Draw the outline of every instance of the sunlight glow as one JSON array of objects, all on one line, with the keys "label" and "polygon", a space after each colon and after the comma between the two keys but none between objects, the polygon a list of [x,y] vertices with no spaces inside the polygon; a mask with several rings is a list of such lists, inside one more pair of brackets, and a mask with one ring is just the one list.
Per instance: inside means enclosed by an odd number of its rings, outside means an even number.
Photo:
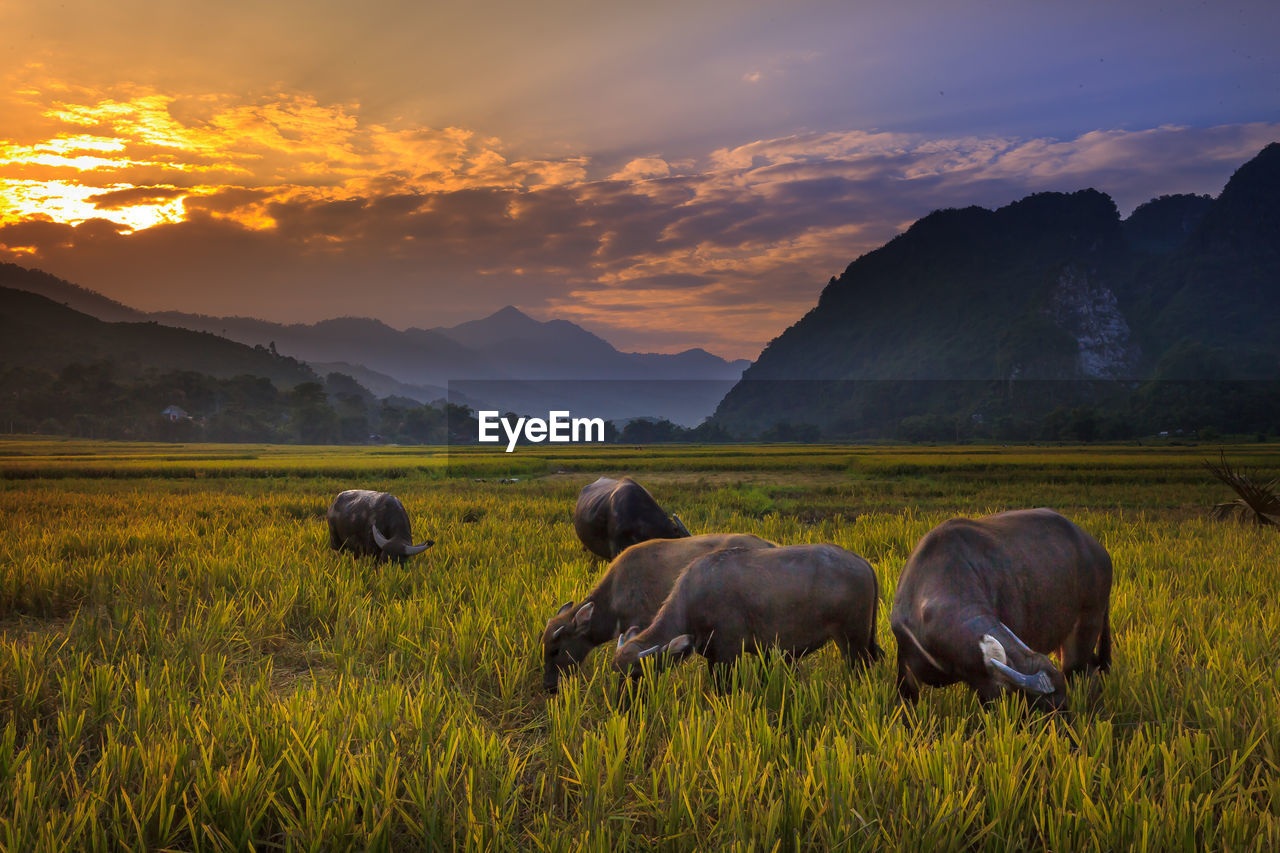
[{"label": "sunlight glow", "polygon": [[107,219],[133,230],[150,227],[154,225],[182,221],[184,214],[183,197],[122,207],[118,209],[105,210],[88,199],[106,192],[134,189],[131,185],[125,184],[93,187],[62,181],[0,180],[0,223],[15,222],[30,219],[44,219],[70,224],[78,224],[91,219]]},{"label": "sunlight glow", "polygon": [[214,197],[197,212],[257,230],[276,227],[271,204],[303,199],[312,202],[353,200],[388,193],[415,195],[480,187],[531,188],[578,183],[586,178],[586,159],[578,157],[547,161],[509,161],[497,148],[501,143],[461,128],[396,128],[359,122],[357,105],[324,105],[308,95],[277,93],[250,102],[226,93],[179,98],[147,89],[110,94],[78,90],[79,104],[66,100],[67,90],[52,84],[45,94],[35,89],[24,93],[44,118],[61,131],[43,139],[0,140],[0,224],[33,219],[75,224],[100,217],[135,230],[183,220],[198,211],[184,207],[184,199]]}]

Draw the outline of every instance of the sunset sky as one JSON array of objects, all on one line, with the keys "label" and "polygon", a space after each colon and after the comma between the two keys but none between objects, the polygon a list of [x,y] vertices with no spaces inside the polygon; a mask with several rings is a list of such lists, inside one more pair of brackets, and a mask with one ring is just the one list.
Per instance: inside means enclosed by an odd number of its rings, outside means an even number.
[{"label": "sunset sky", "polygon": [[1123,214],[1157,194],[1180,192],[1218,193],[1233,170],[1280,134],[1280,14],[1274,0],[1255,2],[719,2],[364,2],[0,1],[0,259],[45,270],[134,306],[307,322],[342,315],[374,316],[397,327],[449,325],[513,304],[540,318],[569,318],[627,350],[674,351],[699,345],[726,357],[749,357],[812,306],[822,286],[854,259],[936,207],[1005,204],[1032,191],[1097,187],[1113,195]]}]

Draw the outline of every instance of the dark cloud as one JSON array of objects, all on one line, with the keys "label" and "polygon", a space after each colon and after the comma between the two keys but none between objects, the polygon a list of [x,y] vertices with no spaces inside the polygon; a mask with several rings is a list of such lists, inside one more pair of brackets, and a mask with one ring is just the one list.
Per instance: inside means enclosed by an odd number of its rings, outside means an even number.
[{"label": "dark cloud", "polygon": [[639,288],[650,289],[683,289],[704,287],[715,283],[715,279],[709,276],[688,274],[667,274],[661,275],[643,276],[628,280],[625,285]]},{"label": "dark cloud", "polygon": [[169,187],[147,187],[143,186],[120,190],[111,191],[90,196],[86,199],[101,210],[116,210],[140,204],[157,202],[180,197],[188,194],[188,190]]},{"label": "dark cloud", "polygon": [[202,212],[209,213],[229,214],[247,207],[270,199],[272,194],[270,190],[232,187],[215,192],[199,195],[190,195],[184,201],[184,207],[189,214]]},{"label": "dark cloud", "polygon": [[68,224],[36,219],[29,219],[18,222],[0,225],[0,246],[11,251],[10,260],[19,261],[29,254],[33,260],[51,259],[54,253],[67,246],[71,245],[74,227]]}]

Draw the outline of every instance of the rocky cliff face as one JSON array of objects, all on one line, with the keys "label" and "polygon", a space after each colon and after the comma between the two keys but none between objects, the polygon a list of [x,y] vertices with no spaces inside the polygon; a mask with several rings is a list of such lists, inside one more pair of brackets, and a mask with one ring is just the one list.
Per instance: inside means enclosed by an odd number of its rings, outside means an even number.
[{"label": "rocky cliff face", "polygon": [[[1206,373],[1185,363],[1193,351],[1223,366],[1212,375],[1221,379],[1272,380],[1280,376],[1280,181],[1280,144],[1271,144],[1236,172],[1220,197],[1166,196],[1142,206],[1123,222],[1111,199],[1102,192],[1040,193],[993,211],[974,207],[934,212],[882,247],[859,258],[825,288],[816,306],[770,344],[716,410],[715,422],[734,433],[753,436],[783,417],[792,423],[815,423],[834,436],[870,435],[926,406],[941,417],[989,406],[995,382],[1007,399],[1040,396],[1047,410],[1098,401],[1098,396],[1124,389],[1100,387],[1118,379],[1141,381]],[[1017,417],[1035,417],[1030,406]]]},{"label": "rocky cliff face", "polygon": [[1068,265],[1058,277],[1049,297],[1046,313],[1056,326],[1074,338],[1079,348],[1075,366],[1080,376],[1095,379],[1116,379],[1133,376],[1141,359],[1141,350],[1132,339],[1130,327],[1119,307],[1115,293],[1099,279],[1096,272],[1090,273]]}]

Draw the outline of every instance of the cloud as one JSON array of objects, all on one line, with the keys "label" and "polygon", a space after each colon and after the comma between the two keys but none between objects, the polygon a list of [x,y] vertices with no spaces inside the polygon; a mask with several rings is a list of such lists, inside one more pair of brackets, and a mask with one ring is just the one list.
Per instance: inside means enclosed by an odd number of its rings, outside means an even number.
[{"label": "cloud", "polygon": [[188,194],[186,190],[170,187],[132,187],[122,190],[116,190],[89,196],[85,199],[102,210],[118,210],[129,207],[184,197]]},{"label": "cloud", "polygon": [[870,130],[796,134],[716,148],[699,159],[669,160],[655,153],[607,170],[581,151],[544,159],[510,157],[502,141],[461,128],[404,127],[365,122],[357,104],[322,104],[305,95],[282,93],[247,100],[223,94],[178,98],[143,89],[25,94],[44,111],[37,135],[0,144],[0,258],[39,267],[138,307],[309,321],[345,314],[373,315],[398,326],[433,326],[469,319],[507,303],[578,321],[621,346],[645,350],[703,347],[729,356],[750,356],[812,306],[827,279],[934,208],[974,204],[995,207],[1035,191],[1095,187],[1114,194],[1123,211],[1164,192],[1218,192],[1231,172],[1280,133],[1276,124],[1098,130],[1071,139],[931,136]]},{"label": "cloud", "polygon": [[[221,192],[229,188],[269,188],[283,199],[303,194],[337,201],[390,191],[435,192],[481,187],[540,187],[572,183],[585,178],[585,157],[511,161],[501,152],[501,143],[460,128],[394,127],[360,120],[358,104],[322,104],[304,94],[279,92],[248,99],[223,93],[181,98],[142,87],[69,91],[53,87],[26,91],[27,107],[40,112],[46,135],[32,140],[0,140],[0,182],[7,203],[0,210],[0,219],[8,221],[51,211],[60,221],[82,221],[95,215],[96,198],[109,197],[119,220],[135,227],[173,220],[182,205],[163,202]],[[111,195],[147,185],[185,189],[186,193]],[[247,224],[261,224],[256,211]]]},{"label": "cloud", "polygon": [[629,181],[668,177],[672,171],[669,163],[658,157],[634,158],[621,169],[609,176],[609,180]]}]

